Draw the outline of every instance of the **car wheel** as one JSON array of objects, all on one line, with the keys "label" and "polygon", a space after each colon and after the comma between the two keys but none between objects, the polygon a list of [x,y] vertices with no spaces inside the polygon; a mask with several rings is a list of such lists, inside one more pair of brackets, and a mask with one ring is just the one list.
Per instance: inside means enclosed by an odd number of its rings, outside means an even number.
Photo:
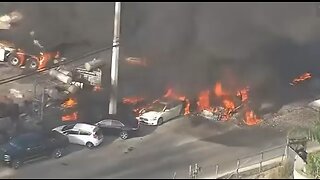
[{"label": "car wheel", "polygon": [[87,148],[92,149],[94,146],[95,145],[91,142],[87,142],[86,144]]},{"label": "car wheel", "polygon": [[21,62],[20,61],[18,57],[13,54],[9,56],[8,61],[11,66],[19,66]]},{"label": "car wheel", "polygon": [[61,157],[62,157],[62,149],[57,149],[55,150],[54,150],[52,155],[54,159],[55,158],[57,159]]},{"label": "car wheel", "polygon": [[21,165],[21,161],[19,160],[13,160],[12,162],[12,166],[14,169],[18,169]]},{"label": "car wheel", "polygon": [[163,118],[161,116],[158,120],[157,126],[158,125],[162,125],[163,123]]},{"label": "car wheel", "polygon": [[128,132],[127,131],[123,131],[121,132],[120,133],[120,138],[124,140],[128,139],[129,135],[128,137]]},{"label": "car wheel", "polygon": [[30,71],[36,71],[38,69],[39,65],[39,63],[37,59],[33,58],[28,58],[26,62],[26,69]]}]

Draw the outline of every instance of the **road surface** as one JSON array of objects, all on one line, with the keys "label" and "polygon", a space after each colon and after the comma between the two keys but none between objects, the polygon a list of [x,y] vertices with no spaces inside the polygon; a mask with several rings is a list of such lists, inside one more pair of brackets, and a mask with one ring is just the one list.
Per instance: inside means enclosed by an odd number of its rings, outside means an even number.
[{"label": "road surface", "polygon": [[239,127],[231,123],[226,122],[220,123],[210,123],[203,121],[198,124],[194,124],[189,118],[181,117],[157,127],[144,126],[141,128],[140,137],[136,137],[125,141],[114,137],[106,137],[104,143],[96,149],[90,150],[80,146],[73,145],[69,147],[69,153],[60,159],[45,159],[37,160],[29,163],[17,170],[13,170],[8,168],[3,169],[0,176],[11,178],[172,178],[176,172],[176,178],[188,178],[188,171],[189,165],[197,163],[201,166],[206,167],[213,166],[218,163],[230,162],[230,167],[233,166],[237,158],[256,153],[266,149],[280,145],[285,142],[285,134],[271,129],[264,129],[257,127]]}]

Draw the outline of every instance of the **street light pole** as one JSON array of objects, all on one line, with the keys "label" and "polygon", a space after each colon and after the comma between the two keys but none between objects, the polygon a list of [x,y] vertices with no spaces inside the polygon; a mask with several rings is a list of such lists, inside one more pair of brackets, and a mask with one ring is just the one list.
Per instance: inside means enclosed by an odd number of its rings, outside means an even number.
[{"label": "street light pole", "polygon": [[112,53],[111,72],[111,90],[109,108],[109,114],[116,114],[117,110],[117,96],[118,76],[118,71],[119,51],[119,46],[120,26],[120,21],[121,3],[119,2],[115,2],[115,10],[114,27],[114,31],[113,46]]}]

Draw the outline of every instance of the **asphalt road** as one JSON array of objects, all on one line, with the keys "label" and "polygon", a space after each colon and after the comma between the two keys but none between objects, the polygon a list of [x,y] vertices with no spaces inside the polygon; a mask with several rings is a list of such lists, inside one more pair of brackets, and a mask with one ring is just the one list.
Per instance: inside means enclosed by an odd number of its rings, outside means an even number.
[{"label": "asphalt road", "polygon": [[196,163],[208,169],[218,163],[224,163],[225,168],[232,167],[236,163],[236,159],[250,154],[254,154],[266,149],[280,145],[285,142],[284,134],[271,129],[264,129],[257,127],[239,127],[231,123],[226,122],[220,123],[209,123],[204,121],[192,120],[182,117],[166,123],[159,127],[142,126],[140,136],[125,141],[114,137],[105,137],[104,143],[96,149],[90,150],[80,146],[71,145],[68,150],[68,154],[60,159],[43,159],[34,161],[29,163],[17,170],[6,168],[0,171],[0,176],[11,178],[172,178],[176,172],[176,178],[187,178],[189,165]]}]

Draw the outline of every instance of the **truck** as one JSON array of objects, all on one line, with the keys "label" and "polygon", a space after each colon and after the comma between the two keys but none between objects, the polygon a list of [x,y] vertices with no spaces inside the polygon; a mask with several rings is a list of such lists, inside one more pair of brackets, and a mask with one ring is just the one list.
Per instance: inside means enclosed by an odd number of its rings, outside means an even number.
[{"label": "truck", "polygon": [[6,41],[0,41],[0,62],[5,62],[12,66],[24,68],[29,71],[34,71],[39,70],[50,67],[64,60],[65,59],[60,57],[60,53],[58,51],[54,52],[42,52],[41,51],[39,55],[33,55],[28,53],[21,49],[16,47],[13,43]]}]

